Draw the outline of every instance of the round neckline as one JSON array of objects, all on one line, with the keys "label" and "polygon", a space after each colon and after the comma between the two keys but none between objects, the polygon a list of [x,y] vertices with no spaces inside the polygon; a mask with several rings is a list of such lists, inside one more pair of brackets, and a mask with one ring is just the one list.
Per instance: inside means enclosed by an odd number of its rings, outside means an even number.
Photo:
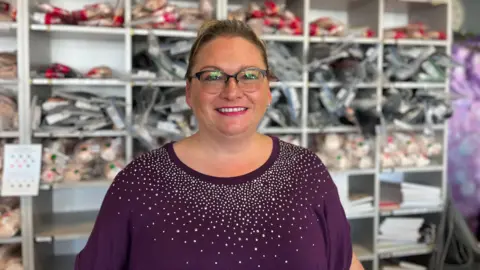
[{"label": "round neckline", "polygon": [[176,141],[172,141],[166,144],[165,147],[169,156],[170,160],[176,165],[188,174],[201,180],[204,181],[216,184],[225,184],[229,185],[245,183],[251,181],[252,181],[267,171],[273,164],[277,158],[279,154],[279,140],[277,137],[268,135],[272,140],[272,145],[273,145],[271,153],[267,160],[259,167],[252,171],[242,175],[230,177],[223,177],[208,175],[198,171],[185,164],[176,154],[173,146]]}]

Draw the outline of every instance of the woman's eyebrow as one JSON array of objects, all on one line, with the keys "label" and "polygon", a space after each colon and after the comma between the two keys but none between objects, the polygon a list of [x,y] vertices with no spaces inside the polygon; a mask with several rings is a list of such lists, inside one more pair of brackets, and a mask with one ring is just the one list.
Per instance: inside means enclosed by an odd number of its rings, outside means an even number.
[{"label": "woman's eyebrow", "polygon": [[[212,69],[219,70],[224,72],[225,71],[221,68],[217,66],[207,65],[208,66],[204,66],[199,69],[199,71],[201,71],[205,69]],[[236,71],[238,72],[245,69],[252,68],[259,68],[259,67],[251,65],[243,65]]]}]

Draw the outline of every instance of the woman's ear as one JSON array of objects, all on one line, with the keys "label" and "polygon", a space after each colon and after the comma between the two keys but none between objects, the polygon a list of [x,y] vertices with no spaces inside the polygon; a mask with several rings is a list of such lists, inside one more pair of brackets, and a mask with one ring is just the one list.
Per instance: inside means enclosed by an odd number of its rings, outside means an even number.
[{"label": "woman's ear", "polygon": [[191,101],[191,82],[188,80],[186,80],[186,85],[185,92],[186,102],[189,107],[192,108]]}]

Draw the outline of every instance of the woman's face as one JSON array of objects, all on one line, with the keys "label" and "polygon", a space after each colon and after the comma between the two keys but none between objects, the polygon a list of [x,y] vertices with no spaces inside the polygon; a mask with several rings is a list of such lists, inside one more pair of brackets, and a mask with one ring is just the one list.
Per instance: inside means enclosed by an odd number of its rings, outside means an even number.
[{"label": "woman's face", "polygon": [[[262,75],[260,80],[247,86],[241,83],[239,85],[233,77],[226,82],[215,81],[216,87],[212,87],[210,81],[201,81],[194,77],[187,83],[186,92],[187,102],[192,109],[198,122],[200,130],[208,132],[212,134],[219,133],[226,136],[233,136],[251,133],[255,132],[271,100],[268,78]],[[253,68],[266,69],[259,49],[246,39],[239,37],[219,37],[209,42],[202,47],[197,54],[195,64],[192,70],[192,77],[196,73],[202,71],[220,71],[232,75],[242,70]],[[242,78],[247,78],[255,75],[242,73]],[[213,78],[214,73],[209,72],[208,79]]]}]

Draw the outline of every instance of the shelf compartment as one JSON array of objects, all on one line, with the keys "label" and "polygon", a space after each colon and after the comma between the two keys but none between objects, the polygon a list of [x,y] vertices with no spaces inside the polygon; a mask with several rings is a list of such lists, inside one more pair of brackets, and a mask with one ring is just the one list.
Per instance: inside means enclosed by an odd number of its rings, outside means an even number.
[{"label": "shelf compartment", "polygon": [[66,25],[57,25],[31,24],[30,29],[34,31],[53,32],[76,33],[94,34],[111,35],[121,35],[127,33],[125,28],[107,27],[94,27],[88,26]]},{"label": "shelf compartment", "polygon": [[[345,25],[346,30],[344,35],[347,36],[351,33],[350,29],[357,31],[356,29],[365,28],[373,32],[373,36],[378,36],[379,15],[379,5],[377,1],[360,1],[338,0],[329,0],[325,1],[321,1],[317,2],[311,1],[308,11],[308,19],[309,25],[314,21],[320,18],[330,18],[334,20],[336,25],[338,24]],[[351,38],[355,41],[361,41],[358,43],[373,43],[376,38]],[[336,42],[346,37],[331,36],[328,37],[331,41]],[[311,39],[318,40],[321,42],[323,37],[312,36]],[[378,15],[373,17],[372,14]]]},{"label": "shelf compartment", "polygon": [[[413,31],[404,38],[392,40],[386,39],[384,43],[411,45],[431,45],[446,46],[447,44],[450,33],[447,31],[448,27],[447,18],[448,5],[443,3],[434,3],[434,1],[408,1],[386,0],[384,6],[385,7],[383,19],[384,30],[407,26],[410,23],[415,24],[420,23],[426,26],[425,32],[432,31],[440,31],[445,35],[447,40],[439,39],[425,39]],[[412,37],[417,34],[420,38]]]},{"label": "shelf compartment", "polygon": [[41,242],[65,241],[88,238],[93,228],[98,212],[96,211],[86,211],[84,212],[76,212],[60,213],[46,214],[40,217],[39,223],[35,235],[35,242]]},{"label": "shelf compartment", "polygon": [[353,246],[353,251],[357,257],[360,261],[365,261],[374,260],[375,256],[375,255],[372,251],[365,247],[354,243]]},{"label": "shelf compartment", "polygon": [[76,267],[75,266],[76,255],[52,255],[47,258],[44,258],[44,260],[42,263],[42,268],[40,269],[49,270],[51,269],[56,270],[72,270]]}]

